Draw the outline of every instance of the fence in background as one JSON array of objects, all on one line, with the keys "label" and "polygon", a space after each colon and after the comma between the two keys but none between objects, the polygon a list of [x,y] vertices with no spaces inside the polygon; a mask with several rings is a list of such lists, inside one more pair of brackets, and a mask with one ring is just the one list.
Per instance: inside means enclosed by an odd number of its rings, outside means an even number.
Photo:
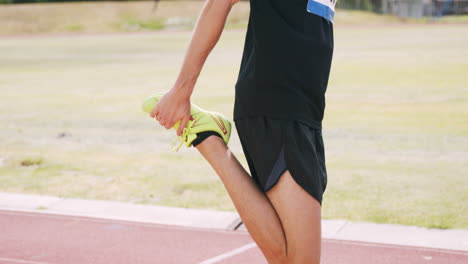
[{"label": "fence in background", "polygon": [[401,17],[408,17],[417,18],[431,16],[440,16],[458,14],[468,14],[468,0],[382,0],[381,10],[380,11],[381,13],[397,15]]},{"label": "fence in background", "polygon": [[372,11],[385,14],[393,14],[402,17],[409,17],[416,18],[432,16],[454,15],[463,14],[468,14],[468,0],[338,0],[337,5],[338,8],[361,10]]}]

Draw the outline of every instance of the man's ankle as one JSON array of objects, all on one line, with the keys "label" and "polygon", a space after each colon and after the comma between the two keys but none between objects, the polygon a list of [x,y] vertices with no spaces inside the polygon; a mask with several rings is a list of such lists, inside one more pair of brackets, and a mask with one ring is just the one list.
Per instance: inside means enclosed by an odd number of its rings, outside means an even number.
[{"label": "man's ankle", "polygon": [[216,136],[220,138],[222,141],[222,137],[217,133],[213,131],[205,131],[203,132],[197,133],[197,137],[192,143],[193,146],[196,147],[206,140],[208,138],[212,136]]}]

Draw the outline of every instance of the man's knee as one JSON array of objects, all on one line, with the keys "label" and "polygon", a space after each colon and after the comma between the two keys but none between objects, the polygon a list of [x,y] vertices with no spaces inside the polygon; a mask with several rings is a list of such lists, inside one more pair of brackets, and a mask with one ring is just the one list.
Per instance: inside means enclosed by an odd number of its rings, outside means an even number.
[{"label": "man's knee", "polygon": [[288,264],[320,264],[320,256],[318,255],[314,255],[307,252],[304,252],[304,254],[294,254],[288,255],[289,260]]},{"label": "man's knee", "polygon": [[320,264],[320,256],[315,256],[308,254],[304,255],[292,254],[287,256],[284,254],[267,254],[266,257],[269,264]]},{"label": "man's knee", "polygon": [[289,264],[288,259],[286,253],[283,249],[277,249],[273,250],[268,251],[270,252],[265,253],[265,256],[269,264]]}]

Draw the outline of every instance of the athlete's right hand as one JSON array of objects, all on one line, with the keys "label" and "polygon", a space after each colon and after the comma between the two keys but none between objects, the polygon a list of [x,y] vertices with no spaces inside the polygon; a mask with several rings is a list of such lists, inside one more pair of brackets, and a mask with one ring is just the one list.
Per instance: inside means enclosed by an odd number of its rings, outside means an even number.
[{"label": "athlete's right hand", "polygon": [[181,122],[177,131],[177,135],[180,136],[187,124],[190,118],[190,96],[188,96],[176,89],[172,89],[161,97],[159,101],[155,107],[150,114],[151,117],[156,119],[159,123],[167,129],[169,129],[174,126],[177,121],[181,121]]}]

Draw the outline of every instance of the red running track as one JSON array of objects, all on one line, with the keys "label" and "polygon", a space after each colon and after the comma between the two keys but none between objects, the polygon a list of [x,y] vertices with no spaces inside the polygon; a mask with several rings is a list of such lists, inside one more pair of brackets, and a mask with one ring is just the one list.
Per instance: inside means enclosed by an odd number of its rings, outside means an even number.
[{"label": "red running track", "polygon": [[[0,264],[148,264],[188,264],[192,263],[255,264],[266,264],[264,258],[248,233],[244,231],[224,231],[220,230],[192,228],[81,217],[9,211],[0,211]],[[357,242],[324,239],[322,247],[322,264],[449,264],[468,264],[468,252]]]}]

